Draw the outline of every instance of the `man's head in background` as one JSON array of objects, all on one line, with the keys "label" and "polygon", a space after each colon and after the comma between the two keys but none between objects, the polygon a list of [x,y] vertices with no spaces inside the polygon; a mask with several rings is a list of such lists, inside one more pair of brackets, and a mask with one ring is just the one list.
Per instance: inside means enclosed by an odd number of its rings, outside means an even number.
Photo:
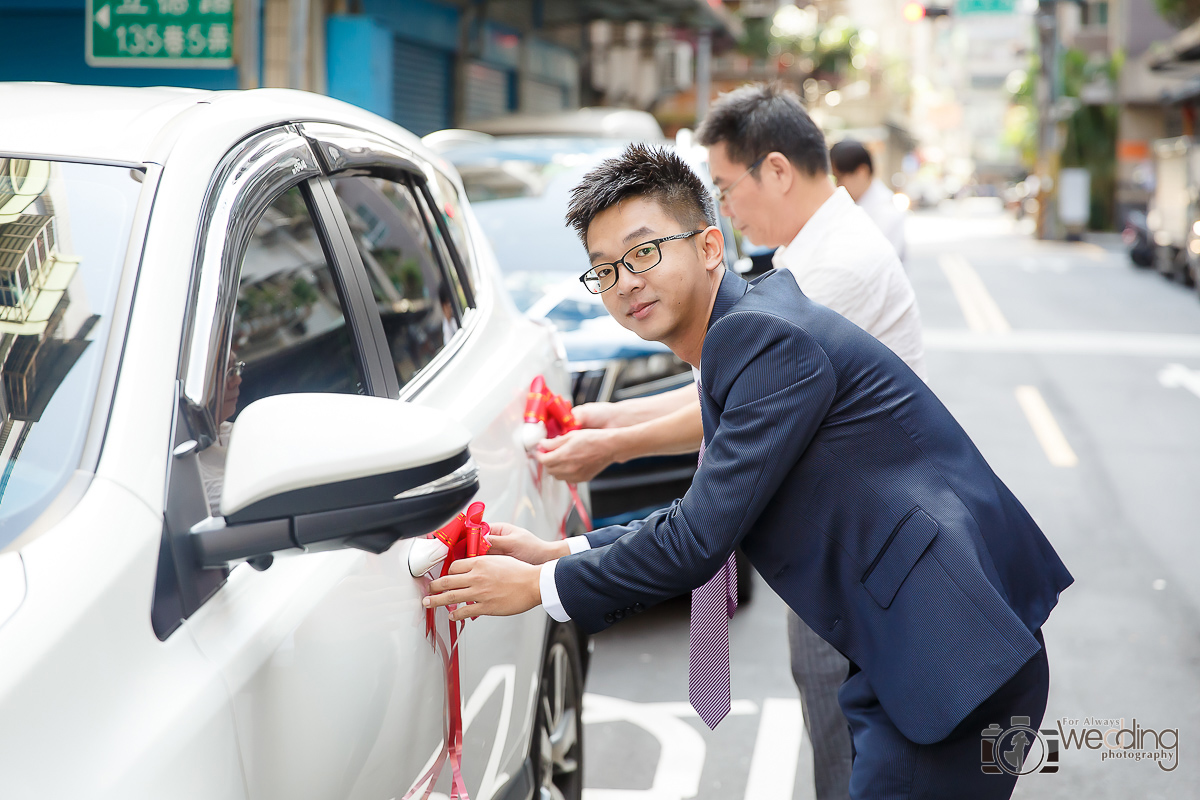
[{"label": "man's head in background", "polygon": [[830,157],[833,174],[839,185],[845,188],[855,202],[859,201],[869,188],[873,179],[873,163],[869,151],[860,142],[847,139],[834,144],[830,149]]},{"label": "man's head in background", "polygon": [[812,215],[834,193],[829,178],[829,157],[824,135],[805,110],[797,94],[778,84],[751,84],[720,96],[696,132],[697,142],[708,148],[710,173],[719,192],[721,207],[739,230],[757,245],[776,247],[789,244]]},{"label": "man's head in background", "polygon": [[677,154],[664,148],[634,143],[619,157],[608,159],[589,172],[572,191],[566,219],[581,237],[593,268],[582,277],[587,290],[599,294],[607,310],[622,325],[644,339],[662,342],[690,362],[693,349],[696,362],[717,287],[723,275],[724,248],[710,192],[702,180]]}]

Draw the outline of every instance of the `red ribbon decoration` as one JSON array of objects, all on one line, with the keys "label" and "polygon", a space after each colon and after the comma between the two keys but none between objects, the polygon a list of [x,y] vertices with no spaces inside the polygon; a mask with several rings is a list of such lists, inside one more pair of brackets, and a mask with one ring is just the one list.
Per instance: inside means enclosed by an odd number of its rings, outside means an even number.
[{"label": "red ribbon decoration", "polygon": [[[582,428],[573,415],[570,402],[549,389],[543,377],[539,375],[532,380],[524,414],[524,422],[528,424],[542,423],[546,427],[547,438],[555,438],[565,433]],[[579,514],[587,530],[592,530],[592,522],[582,502],[575,484],[567,483],[574,507]],[[560,536],[565,538],[567,517],[563,519],[560,529]],[[538,482],[540,488],[540,465],[539,463]]]},{"label": "red ribbon decoration", "polygon": [[[435,649],[441,656],[446,676],[447,729],[445,733],[445,746],[433,765],[402,799],[409,800],[425,785],[422,800],[428,800],[447,760],[450,764],[452,773],[451,800],[470,800],[462,777],[461,764],[463,741],[462,703],[459,665],[457,648],[458,637],[467,620],[456,623],[449,621],[448,645],[437,632],[435,609],[426,609],[426,631]],[[439,576],[445,578],[455,560],[485,555],[490,549],[490,527],[482,518],[485,507],[482,502],[474,502],[447,525],[426,537],[438,539],[447,546],[448,551]],[[446,606],[447,612],[457,609],[456,603]]]}]

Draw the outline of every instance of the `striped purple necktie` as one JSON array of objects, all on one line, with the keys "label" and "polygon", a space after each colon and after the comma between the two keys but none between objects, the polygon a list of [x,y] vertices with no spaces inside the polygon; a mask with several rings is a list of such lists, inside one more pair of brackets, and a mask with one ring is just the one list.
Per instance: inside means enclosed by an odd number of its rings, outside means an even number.
[{"label": "striped purple necktie", "polygon": [[[690,628],[689,695],[692,705],[711,730],[729,713],[731,700],[728,634],[728,621],[734,615],[737,605],[737,574],[734,554],[730,554],[728,560],[708,582],[692,592]],[[702,440],[698,461],[703,462],[705,444]],[[697,386],[702,398],[702,389],[698,381]]]}]

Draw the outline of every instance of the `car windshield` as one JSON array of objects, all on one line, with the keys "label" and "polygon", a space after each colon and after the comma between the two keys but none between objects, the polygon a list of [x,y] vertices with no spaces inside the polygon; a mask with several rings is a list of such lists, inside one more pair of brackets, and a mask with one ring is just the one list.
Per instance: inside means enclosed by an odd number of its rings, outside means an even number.
[{"label": "car windshield", "polygon": [[[619,153],[619,149],[611,149],[599,154],[556,153],[551,150],[524,150],[513,147],[500,151],[469,148],[445,153],[458,170],[475,214],[490,242],[505,275],[505,283],[519,309],[525,312],[559,283],[576,281],[590,266],[586,253],[575,232],[566,225],[564,218],[570,191],[603,156]],[[606,313],[600,303],[585,302],[589,310],[573,309],[568,316],[588,318]],[[543,315],[571,328],[573,321],[555,319],[558,305],[543,310]]]},{"label": "car windshield", "polygon": [[0,157],[0,360],[3,389],[0,393],[0,549],[12,542],[46,507],[78,467],[92,412],[119,280],[142,176],[126,168]]},{"label": "car windshield", "polygon": [[576,280],[591,266],[577,233],[566,225],[564,217],[572,190],[589,171],[605,159],[621,154],[625,143],[604,140],[532,139],[505,140],[482,144],[470,143],[445,149],[441,154],[457,168],[476,216],[488,238],[505,275],[505,283],[519,310],[550,318],[562,331],[575,330],[591,319],[607,315],[599,299],[574,290],[582,289]]}]

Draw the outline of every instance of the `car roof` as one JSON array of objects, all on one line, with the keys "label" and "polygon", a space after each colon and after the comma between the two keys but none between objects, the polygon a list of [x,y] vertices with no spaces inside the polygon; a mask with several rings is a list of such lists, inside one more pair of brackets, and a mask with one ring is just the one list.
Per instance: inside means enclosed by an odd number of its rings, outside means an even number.
[{"label": "car roof", "polygon": [[546,134],[550,135],[639,139],[663,139],[665,134],[654,116],[642,110],[604,107],[586,107],[581,109],[540,114],[511,114],[488,120],[474,122],[469,126],[473,130],[497,136]]},{"label": "car roof", "polygon": [[137,165],[164,160],[175,140],[188,124],[206,124],[216,120],[239,120],[244,134],[275,124],[292,121],[333,121],[375,130],[430,159],[439,160],[422,145],[417,137],[391,122],[352,105],[322,95],[286,89],[263,89],[243,91],[212,91],[167,87],[134,88],[30,82],[0,82],[0,148],[0,153],[82,161]]}]

